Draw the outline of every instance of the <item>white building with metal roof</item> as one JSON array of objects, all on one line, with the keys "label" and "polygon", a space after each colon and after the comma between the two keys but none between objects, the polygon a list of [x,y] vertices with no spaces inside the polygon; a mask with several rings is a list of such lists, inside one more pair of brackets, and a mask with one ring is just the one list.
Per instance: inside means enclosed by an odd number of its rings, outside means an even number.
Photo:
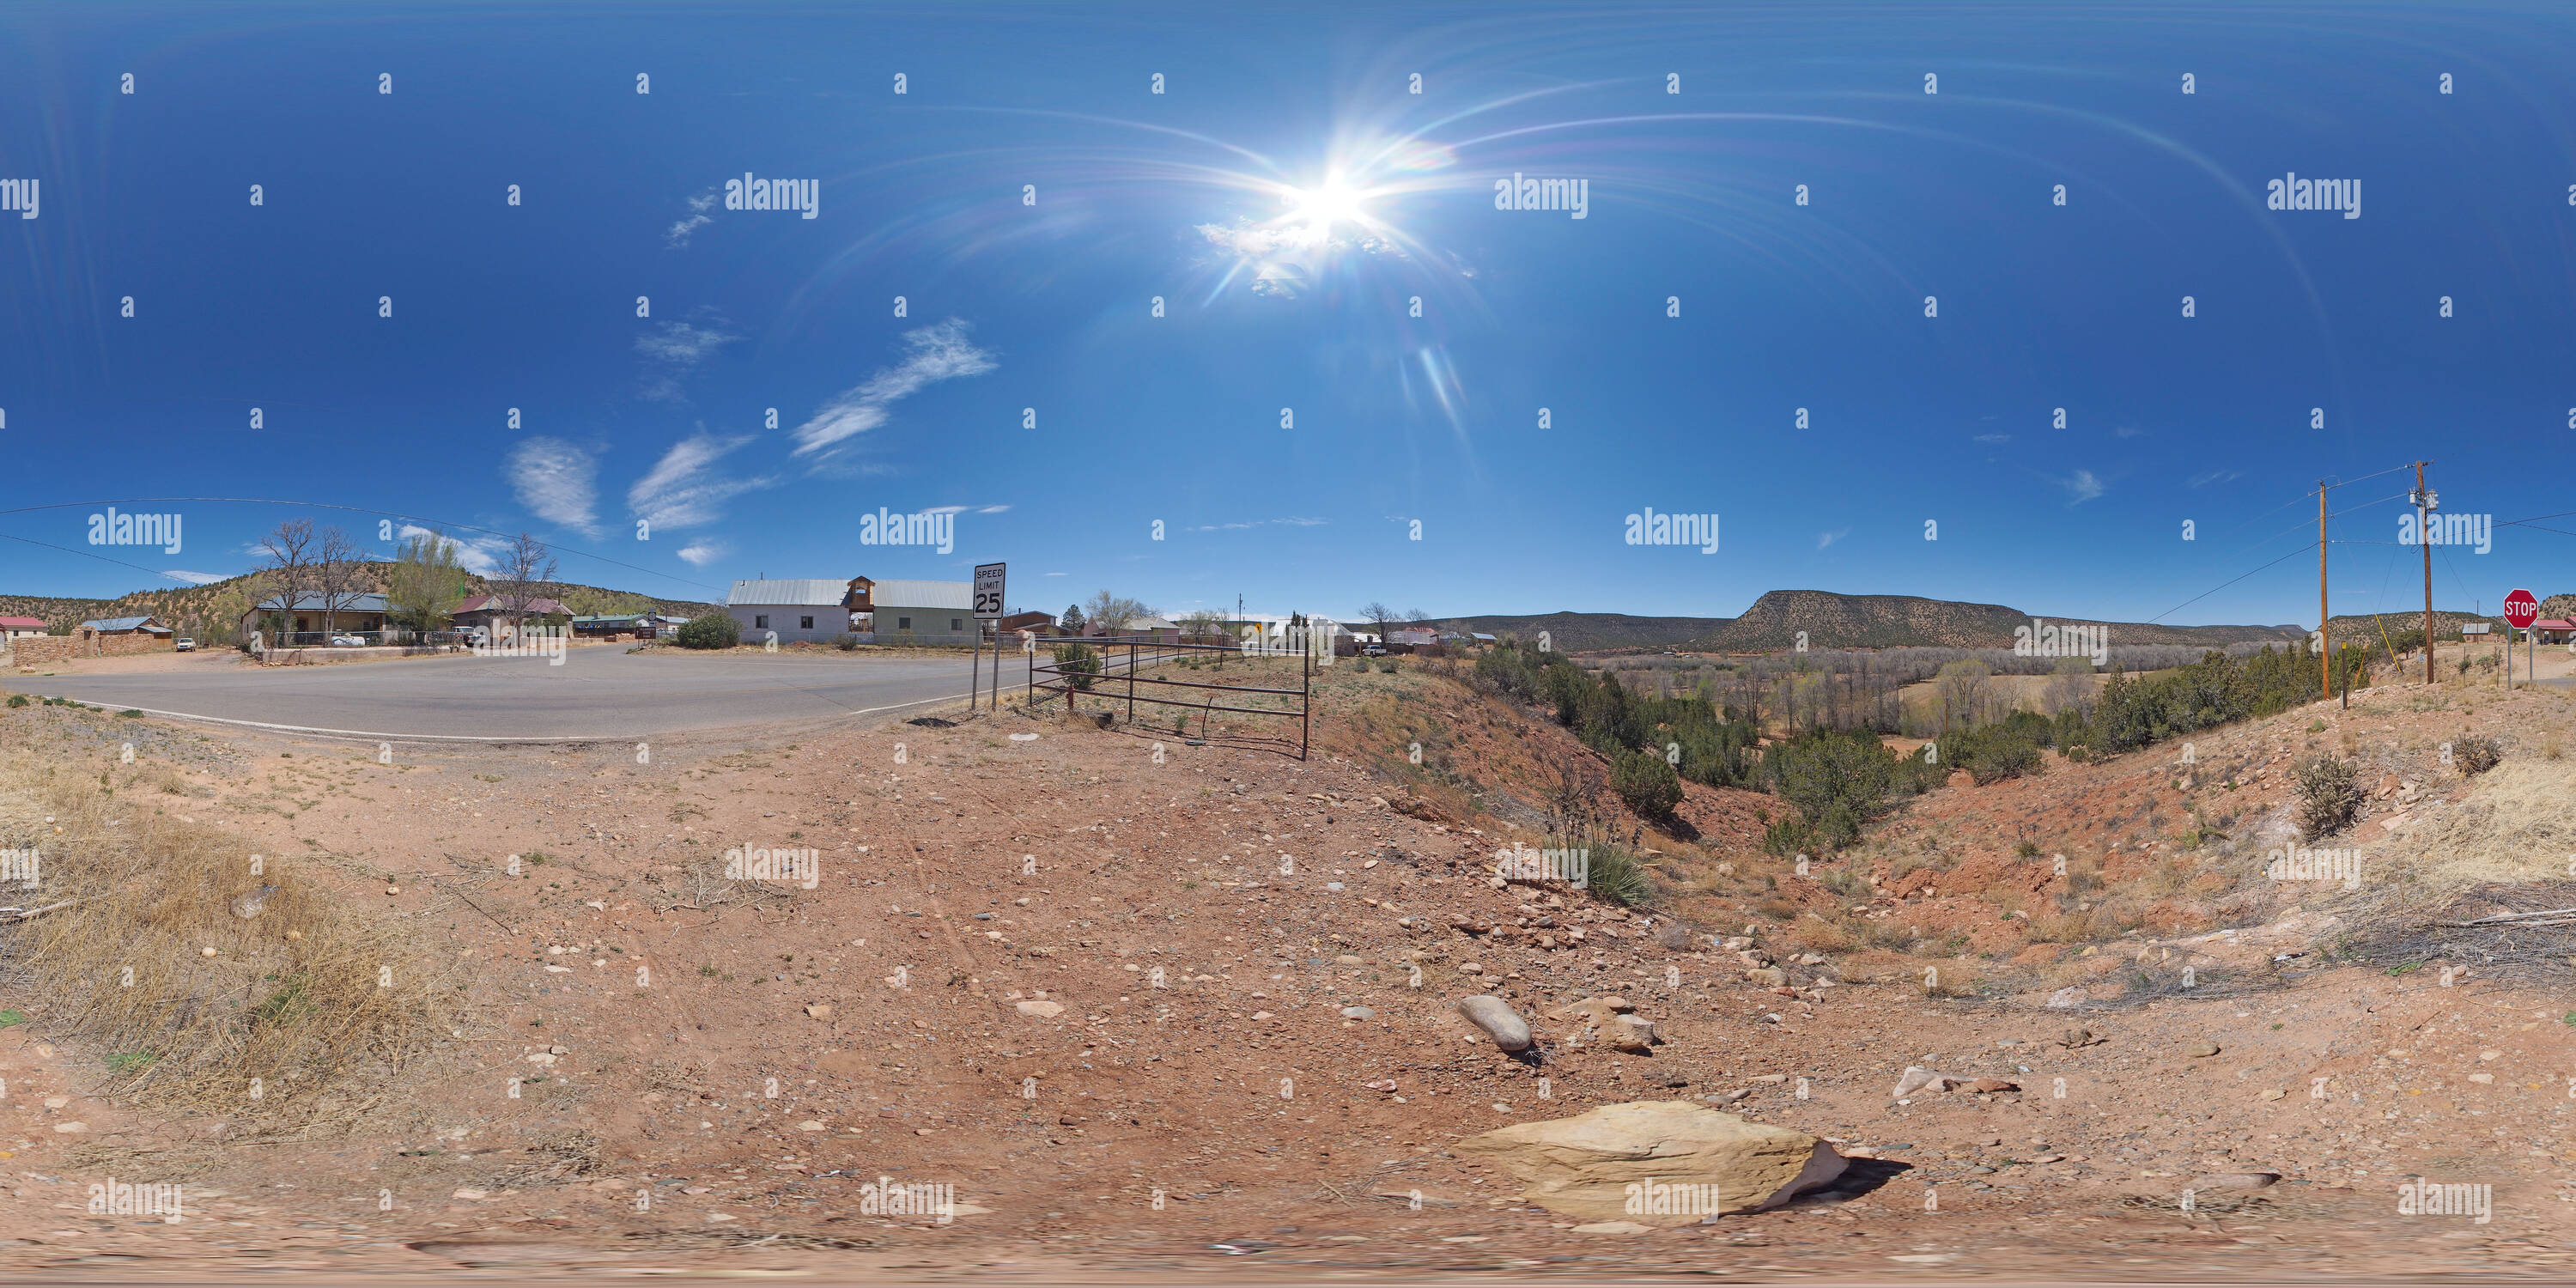
[{"label": "white building with metal roof", "polygon": [[851,581],[853,611],[866,616],[872,625],[874,641],[879,644],[973,644],[981,638],[979,625],[973,615],[973,583],[921,580],[875,580],[862,577]]},{"label": "white building with metal roof", "polygon": [[780,643],[801,641],[825,643],[853,630],[849,602],[855,588],[850,582],[828,579],[758,579],[734,581],[726,600],[726,612],[738,623],[744,643],[765,643],[773,636]]}]

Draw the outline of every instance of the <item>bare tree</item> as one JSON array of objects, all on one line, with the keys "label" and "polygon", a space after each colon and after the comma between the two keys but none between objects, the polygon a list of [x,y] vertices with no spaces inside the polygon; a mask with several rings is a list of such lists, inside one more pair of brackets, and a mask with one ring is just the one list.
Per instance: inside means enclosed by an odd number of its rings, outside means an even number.
[{"label": "bare tree", "polygon": [[511,617],[513,638],[522,638],[528,610],[539,589],[555,579],[557,568],[556,562],[547,547],[524,530],[503,551],[499,560],[499,576],[492,579],[502,587],[503,605]]},{"label": "bare tree", "polygon": [[276,529],[261,539],[261,549],[268,562],[260,572],[261,579],[280,603],[284,623],[280,635],[293,635],[295,628],[295,611],[299,597],[306,593],[312,584],[315,535],[311,519],[281,521]]},{"label": "bare tree", "polygon": [[326,638],[334,632],[337,613],[351,607],[368,584],[360,551],[343,530],[335,526],[323,530],[319,537],[313,561],[312,583],[320,601]]},{"label": "bare tree", "polygon": [[1372,601],[1360,607],[1361,618],[1374,626],[1382,644],[1390,624],[1401,619],[1397,612],[1380,601]]},{"label": "bare tree", "polygon": [[1105,589],[1096,593],[1082,609],[1088,628],[1106,635],[1119,634],[1137,621],[1153,615],[1151,610],[1140,601],[1113,595]]},{"label": "bare tree", "polygon": [[1210,610],[1201,609],[1192,612],[1180,621],[1184,637],[1196,641],[1203,641],[1224,635],[1223,620],[1220,615]]},{"label": "bare tree", "polygon": [[1980,705],[1987,689],[1990,671],[1983,661],[1971,658],[1946,663],[1937,674],[1938,689],[1944,708],[1943,728],[1947,730],[1954,716],[1965,727],[1974,727]]}]

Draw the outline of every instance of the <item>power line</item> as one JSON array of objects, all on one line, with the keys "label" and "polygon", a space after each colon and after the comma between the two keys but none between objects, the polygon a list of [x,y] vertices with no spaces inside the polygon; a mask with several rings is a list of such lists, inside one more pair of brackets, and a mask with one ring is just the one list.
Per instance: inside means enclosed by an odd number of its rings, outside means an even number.
[{"label": "power line", "polygon": [[[62,552],[91,558],[144,572],[154,577],[169,579],[166,571],[147,568],[85,550],[58,546],[0,532],[0,538],[37,546]],[[97,602],[112,602],[112,600],[101,600]]]}]

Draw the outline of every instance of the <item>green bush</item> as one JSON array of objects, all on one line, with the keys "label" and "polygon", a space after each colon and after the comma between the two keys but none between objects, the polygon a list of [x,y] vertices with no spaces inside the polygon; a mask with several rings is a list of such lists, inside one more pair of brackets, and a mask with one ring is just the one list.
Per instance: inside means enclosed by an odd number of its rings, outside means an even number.
[{"label": "green bush", "polygon": [[1075,689],[1090,692],[1101,669],[1100,655],[1097,650],[1081,642],[1070,642],[1052,647],[1054,662],[1063,670]]},{"label": "green bush", "polygon": [[[1977,785],[2039,773],[2043,764],[2039,743],[2033,739],[2030,725],[2005,722],[1951,735],[1942,748],[1954,767],[1967,770]],[[2049,729],[2046,721],[2032,717],[2043,734]]]},{"label": "green bush", "polygon": [[1622,756],[1615,762],[1611,778],[1612,790],[1638,814],[1656,818],[1665,818],[1684,799],[1679,776],[1663,755],[1650,751],[1636,751]]},{"label": "green bush", "polygon": [[14,694],[9,697],[6,706],[13,708],[24,707],[30,705],[28,698],[22,694]]},{"label": "green bush", "polygon": [[2364,795],[2358,784],[2352,764],[2331,756],[2319,755],[2294,768],[2295,792],[2298,801],[2297,820],[2304,839],[2315,840],[2341,830],[2352,822]]},{"label": "green bush", "polygon": [[1766,834],[1766,847],[1776,853],[1836,851],[1857,841],[1862,827],[1891,807],[1891,796],[1899,787],[1937,780],[1940,766],[1918,766],[1920,757],[1900,758],[1865,730],[1845,734],[1817,728],[1771,746],[1763,763],[1774,792],[1798,811],[1798,820],[1774,824]]},{"label": "green bush", "polygon": [[1631,906],[1645,900],[1649,891],[1644,869],[1636,856],[1622,847],[1595,845],[1587,850],[1587,890],[1595,897],[1620,906]]},{"label": "green bush", "polygon": [[695,649],[714,649],[735,647],[740,641],[740,626],[734,619],[723,613],[710,613],[693,619],[683,624],[677,633],[677,642],[681,647]]}]

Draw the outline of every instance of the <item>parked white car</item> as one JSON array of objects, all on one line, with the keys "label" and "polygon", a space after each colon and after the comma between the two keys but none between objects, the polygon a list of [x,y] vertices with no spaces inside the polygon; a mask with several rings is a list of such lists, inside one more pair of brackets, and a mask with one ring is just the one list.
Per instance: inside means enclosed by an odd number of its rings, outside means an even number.
[{"label": "parked white car", "polygon": [[364,647],[368,645],[368,641],[356,635],[332,635],[329,642],[332,647]]},{"label": "parked white car", "polygon": [[194,651],[197,646],[193,638],[187,637],[180,637],[175,640],[174,647],[175,651]]}]

